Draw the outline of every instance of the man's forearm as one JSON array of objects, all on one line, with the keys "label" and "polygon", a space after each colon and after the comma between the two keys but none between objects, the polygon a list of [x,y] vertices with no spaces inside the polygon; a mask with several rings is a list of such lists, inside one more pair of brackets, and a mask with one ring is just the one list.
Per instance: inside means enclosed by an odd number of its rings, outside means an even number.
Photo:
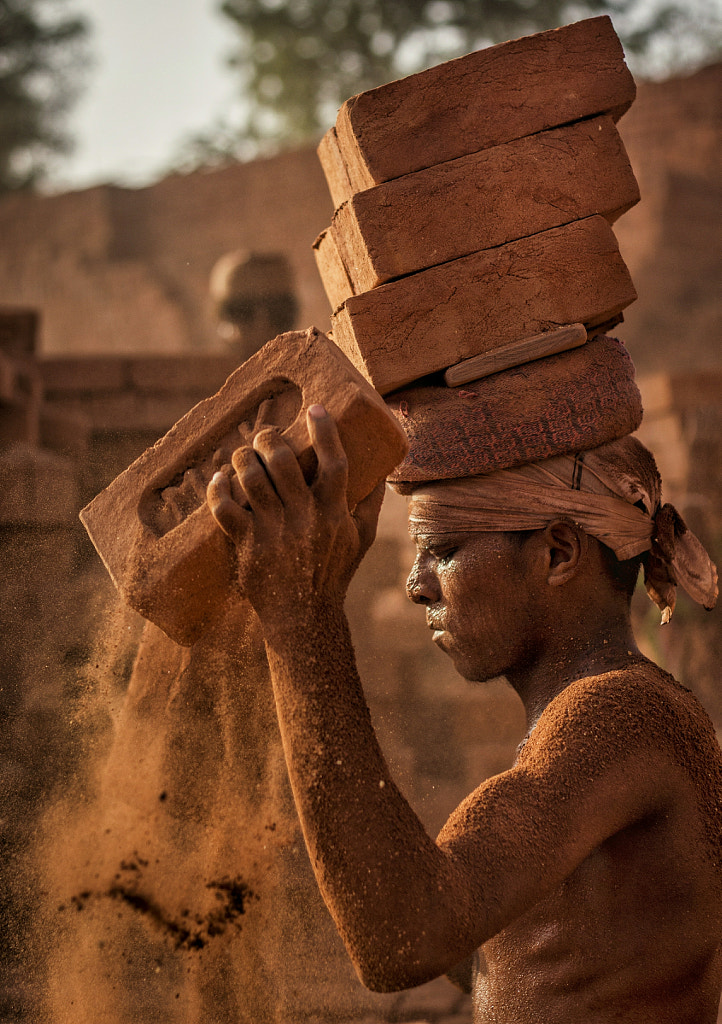
[{"label": "man's forearm", "polygon": [[356,668],[353,648],[345,615],[340,607],[315,607],[295,616],[292,628],[276,628],[265,638],[290,778],[310,857],[321,891],[365,983],[376,989],[394,989],[423,982],[452,966],[439,911],[450,895],[444,857],[392,780],[376,738]]},{"label": "man's forearm", "polygon": [[443,972],[472,952],[475,927],[459,921],[459,908],[467,904],[465,873],[429,837],[392,780],[376,739],[356,669],[343,600],[349,581],[373,539],[384,487],[377,487],[351,511],[347,505],[347,460],[334,422],[319,405],[309,407],[306,421],[319,464],[313,481],[308,486],[296,458],[278,431],[259,431],[251,447],[243,446],[233,454],[234,476],[217,472],[208,487],[209,504],[218,524],[236,544],[240,586],[262,622],[291,785],[318,883],[361,977],[369,987],[389,990],[415,985]]}]

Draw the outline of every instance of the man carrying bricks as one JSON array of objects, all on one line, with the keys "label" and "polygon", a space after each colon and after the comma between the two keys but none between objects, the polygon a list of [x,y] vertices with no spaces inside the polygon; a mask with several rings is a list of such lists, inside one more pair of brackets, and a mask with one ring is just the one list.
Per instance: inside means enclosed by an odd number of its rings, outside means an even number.
[{"label": "man carrying bricks", "polygon": [[722,980],[722,760],[710,722],[691,695],[639,653],[632,634],[628,604],[641,562],[650,595],[669,618],[677,580],[705,606],[716,599],[716,571],[673,507],[660,504],[659,477],[648,451],[628,436],[580,454],[480,475],[471,464],[457,481],[419,481],[411,491],[410,523],[418,554],[407,585],[410,599],[423,606],[435,641],[465,678],[478,684],[503,673],[525,704],[529,730],[511,769],[484,782],[456,809],[434,843],[394,784],[374,734],[358,676],[343,606],[347,585],[373,538],[382,495],[379,487],[351,513],[346,502],[347,462],[332,418],[318,404],[308,410],[308,428],[319,463],[310,486],[279,431],[264,429],[234,455],[235,473],[217,472],[207,491],[214,518],[236,544],[241,586],[262,622],[288,770],[312,865],[321,890],[362,981],[373,990],[387,991],[414,986],[445,973],[473,994],[475,1023],[558,1024],[627,1021],[636,1024],[712,1024],[716,1018]]},{"label": "man carrying bricks", "polygon": [[[316,244],[319,264],[333,307],[333,342],[314,331],[277,337],[236,371],[216,397],[197,407],[85,510],[83,517],[125,599],[181,644],[196,647],[196,664],[204,660],[229,603],[245,595],[261,622],[289,777],[316,880],[360,977],[369,988],[391,992],[447,974],[473,994],[475,1024],[714,1024],[722,985],[722,758],[711,724],[693,697],[640,653],[632,633],[629,602],[641,566],[649,594],[669,620],[678,582],[706,608],[717,600],[717,570],[672,505],[661,505],[659,476],[650,453],[629,436],[641,424],[641,400],[623,344],[604,335],[636,296],[610,225],[639,197],[615,124],[634,99],[634,85],[609,18],[600,18],[493,47],[350,99],[320,149],[336,208],[332,223]],[[480,684],[504,674],[525,705],[529,730],[512,767],[471,792],[433,841],[395,785],[377,743],[359,679],[343,606],[348,584],[373,538],[383,487],[371,488],[397,461],[410,448],[389,479],[410,498],[410,525],[418,554],[408,582],[409,597],[424,607],[433,638],[467,680]],[[234,817],[241,856],[244,829]]]}]

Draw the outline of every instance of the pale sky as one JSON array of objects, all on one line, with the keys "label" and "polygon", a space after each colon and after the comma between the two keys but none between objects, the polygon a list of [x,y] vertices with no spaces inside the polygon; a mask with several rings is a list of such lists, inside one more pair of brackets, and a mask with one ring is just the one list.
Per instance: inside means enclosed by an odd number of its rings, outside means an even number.
[{"label": "pale sky", "polygon": [[[83,188],[107,181],[136,187],[152,182],[166,173],[183,140],[223,120],[237,123],[239,80],[224,61],[236,42],[232,23],[215,11],[220,0],[67,0],[67,11],[85,14],[93,25],[89,46],[95,65],[88,71],[85,88],[66,124],[77,143],[74,153],[58,163],[49,185],[53,191]],[[722,0],[687,0],[691,10],[713,12],[722,19]],[[661,42],[661,67],[667,65],[666,53],[675,40]],[[641,6],[659,6],[664,0],[645,0]]]},{"label": "pale sky", "polygon": [[95,63],[88,73],[84,90],[66,123],[77,143],[74,153],[57,165],[52,189],[85,187],[110,180],[129,185],[140,185],[158,177],[164,171],[183,138],[216,122],[232,103],[237,87],[233,73],[225,68],[224,57],[234,45],[233,24],[215,12],[216,0],[72,0],[66,10],[86,15],[93,25],[89,47]]}]

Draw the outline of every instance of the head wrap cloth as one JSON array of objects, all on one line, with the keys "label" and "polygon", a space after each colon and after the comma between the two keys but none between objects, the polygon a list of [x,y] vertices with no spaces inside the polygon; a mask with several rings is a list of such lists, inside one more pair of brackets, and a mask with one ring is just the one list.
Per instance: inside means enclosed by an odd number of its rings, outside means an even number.
[{"label": "head wrap cloth", "polygon": [[662,622],[668,622],[675,607],[675,591],[678,582],[694,600],[710,608],[717,598],[717,572],[707,553],[672,505],[661,505],[661,480],[652,454],[635,438],[628,436],[575,455],[564,455],[475,477],[419,484],[413,491],[409,509],[410,527],[416,532],[439,533],[540,530],[556,517],[568,517],[614,551],[620,561],[649,552],[644,564],[647,593],[662,611]]},{"label": "head wrap cloth", "polygon": [[661,505],[661,482],[653,456],[632,434],[642,422],[641,397],[634,378],[634,366],[622,342],[600,334],[572,351],[533,361],[454,389],[428,382],[386,395],[386,402],[403,427],[410,442],[410,451],[388,480],[400,493],[413,494],[409,516],[413,529],[431,532],[518,531],[544,528],[554,517],[567,516],[611,549],[621,561],[648,551],[644,561],[646,589],[667,622],[674,608],[677,582],[704,607],[713,607],[717,596],[717,572],[706,551],[671,504]]}]

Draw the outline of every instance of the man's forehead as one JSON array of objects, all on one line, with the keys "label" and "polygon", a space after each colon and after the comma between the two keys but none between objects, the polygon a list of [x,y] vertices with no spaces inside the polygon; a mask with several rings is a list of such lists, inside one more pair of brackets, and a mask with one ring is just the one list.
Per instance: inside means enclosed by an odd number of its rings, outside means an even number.
[{"label": "man's forehead", "polygon": [[467,531],[460,530],[458,524],[454,524],[444,509],[444,505],[436,500],[442,485],[430,483],[413,491],[408,502],[408,524],[409,534],[419,550],[428,549],[441,541],[448,540],[451,536],[461,535]]},{"label": "man's forehead", "polygon": [[443,528],[435,529],[429,524],[426,524],[422,527],[417,524],[409,523],[409,534],[412,540],[420,550],[432,547],[442,542],[457,538],[461,539],[464,535],[459,533],[459,531],[444,530]]},{"label": "man's forehead", "polygon": [[418,543],[424,538],[448,534],[453,528],[443,510],[428,503],[428,492],[414,492],[409,499],[407,510],[408,516],[408,528],[411,538]]}]

